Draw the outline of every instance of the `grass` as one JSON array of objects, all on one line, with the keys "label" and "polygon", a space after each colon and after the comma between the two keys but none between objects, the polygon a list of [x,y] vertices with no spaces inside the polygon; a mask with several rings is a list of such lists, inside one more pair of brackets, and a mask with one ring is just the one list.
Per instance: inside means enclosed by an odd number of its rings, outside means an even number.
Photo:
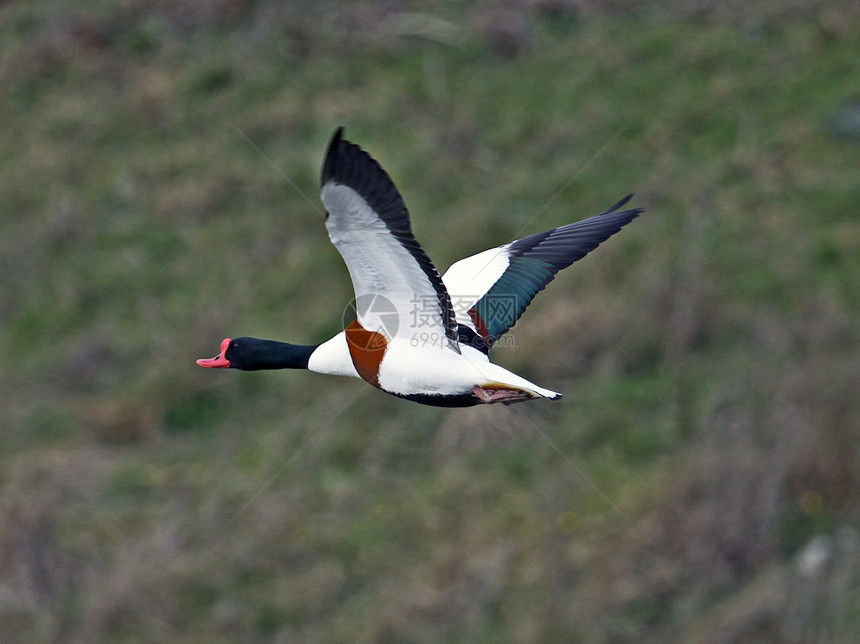
[{"label": "grass", "polygon": [[[0,640],[9,641],[591,641],[843,641],[858,630],[858,437],[860,228],[856,220],[860,140],[844,125],[858,79],[854,38],[860,17],[849,3],[723,3],[667,9],[658,3],[512,3],[503,10],[486,5],[338,4],[100,2],[88,4],[9,1],[0,8],[0,396]],[[323,233],[316,175],[328,137],[337,125],[380,160],[396,180],[414,216],[415,233],[441,269],[465,255],[598,212],[632,190],[648,213],[557,280],[533,305],[494,359],[567,397],[559,404],[445,411],[418,407],[349,381],[302,373],[204,373],[193,359],[214,354],[222,337],[244,334],[306,343],[334,335],[351,292],[346,269]]]}]

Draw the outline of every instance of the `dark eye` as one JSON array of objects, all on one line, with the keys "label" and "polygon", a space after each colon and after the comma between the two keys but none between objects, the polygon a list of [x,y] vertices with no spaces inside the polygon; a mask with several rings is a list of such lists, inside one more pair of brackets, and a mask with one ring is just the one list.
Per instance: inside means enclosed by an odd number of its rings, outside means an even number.
[{"label": "dark eye", "polygon": [[331,214],[327,211],[325,212],[324,221],[328,219],[330,215]]}]

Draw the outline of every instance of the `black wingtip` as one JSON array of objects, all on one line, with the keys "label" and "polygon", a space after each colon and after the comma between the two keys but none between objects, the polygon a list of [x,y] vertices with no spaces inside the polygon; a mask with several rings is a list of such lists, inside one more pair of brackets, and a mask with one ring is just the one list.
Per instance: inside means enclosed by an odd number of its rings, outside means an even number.
[{"label": "black wingtip", "polygon": [[634,195],[631,193],[603,212],[598,215],[598,217],[612,215],[616,217],[627,217],[627,221],[624,223],[628,223],[646,211],[644,208],[639,207],[619,212],[619,209],[628,204]]},{"label": "black wingtip", "polygon": [[617,203],[612,206],[605,211],[606,214],[611,213],[619,209],[627,204],[634,197],[633,193],[631,193],[617,202]]},{"label": "black wingtip", "polygon": [[334,133],[329,144],[321,173],[321,185],[325,185],[325,184],[332,174],[332,166],[334,157],[343,139],[344,128],[343,126],[339,126]]}]

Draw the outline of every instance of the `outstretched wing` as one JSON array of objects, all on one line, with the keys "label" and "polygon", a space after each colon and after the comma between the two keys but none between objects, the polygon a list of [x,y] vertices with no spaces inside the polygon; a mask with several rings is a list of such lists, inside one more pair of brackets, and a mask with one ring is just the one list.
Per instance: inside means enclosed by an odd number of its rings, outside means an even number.
[{"label": "outstretched wing", "polygon": [[451,301],[440,274],[413,235],[408,212],[401,196],[389,176],[373,158],[359,147],[342,138],[343,128],[338,128],[331,140],[321,173],[322,200],[327,210],[326,225],[330,239],[344,259],[354,286],[358,321],[365,329],[381,333],[389,340],[395,337],[409,337],[420,324],[421,330],[447,337],[449,347],[458,353],[457,325]]},{"label": "outstretched wing", "polygon": [[644,211],[640,208],[620,210],[633,196],[629,195],[604,212],[587,219],[533,235],[461,260],[452,265],[442,278],[454,303],[458,323],[474,331],[483,341],[479,347],[488,351],[496,340],[513,326],[538,292],[554,279],[556,273],[584,256]]}]

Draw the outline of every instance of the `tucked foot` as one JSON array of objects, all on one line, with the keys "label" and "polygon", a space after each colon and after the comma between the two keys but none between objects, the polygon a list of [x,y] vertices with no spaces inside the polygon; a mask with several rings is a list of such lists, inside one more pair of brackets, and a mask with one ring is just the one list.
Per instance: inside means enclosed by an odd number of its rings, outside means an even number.
[{"label": "tucked foot", "polygon": [[535,396],[525,391],[516,389],[489,387],[484,387],[477,385],[472,388],[472,392],[484,403],[488,404],[501,402],[506,405],[508,405],[533,399]]}]

